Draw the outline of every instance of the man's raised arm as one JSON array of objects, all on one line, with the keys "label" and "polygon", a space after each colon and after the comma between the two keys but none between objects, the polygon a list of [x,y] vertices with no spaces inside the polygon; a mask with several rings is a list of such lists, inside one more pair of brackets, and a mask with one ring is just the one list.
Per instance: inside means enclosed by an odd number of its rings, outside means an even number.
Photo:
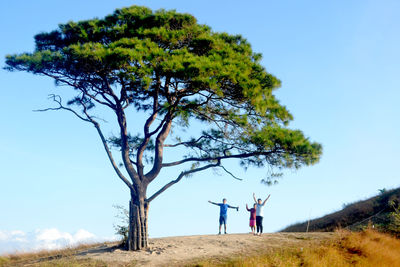
[{"label": "man's raised arm", "polygon": [[270,193],[267,198],[264,200],[263,205],[265,205],[265,204],[270,197]]}]

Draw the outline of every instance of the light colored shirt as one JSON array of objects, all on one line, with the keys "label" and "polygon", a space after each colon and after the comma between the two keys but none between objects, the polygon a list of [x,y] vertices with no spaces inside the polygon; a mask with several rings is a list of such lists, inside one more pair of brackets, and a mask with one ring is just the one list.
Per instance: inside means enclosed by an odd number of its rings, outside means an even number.
[{"label": "light colored shirt", "polygon": [[263,209],[265,205],[266,204],[258,204],[257,202],[256,216],[262,216],[263,218]]}]

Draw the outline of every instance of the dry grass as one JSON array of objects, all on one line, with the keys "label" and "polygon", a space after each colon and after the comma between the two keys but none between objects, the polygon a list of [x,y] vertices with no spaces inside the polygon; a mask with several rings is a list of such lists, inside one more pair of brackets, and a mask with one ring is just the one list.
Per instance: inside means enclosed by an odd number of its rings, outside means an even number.
[{"label": "dry grass", "polygon": [[[274,266],[278,267],[295,266],[325,267],[368,266],[392,267],[400,266],[400,240],[392,236],[369,229],[363,232],[337,231],[331,239],[324,241],[303,240],[300,243],[283,246],[279,249],[266,246],[250,253],[246,255],[240,255],[225,257],[216,257],[193,261],[189,264],[182,261],[180,265],[187,266],[197,266],[208,267],[213,266],[228,267],[251,267]],[[121,262],[116,257],[116,261],[111,263],[88,258],[78,258],[74,255],[86,249],[92,249],[103,245],[97,244],[98,245],[81,246],[76,248],[66,249],[58,251],[43,251],[39,253],[21,254],[12,255],[5,257],[0,257],[0,266],[23,266],[46,267],[55,266],[64,267],[103,267],[107,266],[130,267],[136,266],[134,262],[125,263]],[[164,266],[172,266],[166,262]],[[264,242],[271,242],[271,240],[267,240]]]},{"label": "dry grass", "polygon": [[0,258],[0,267],[13,266],[23,266],[27,265],[32,266],[99,266],[107,266],[103,263],[98,261],[92,260],[79,260],[75,259],[74,255],[81,252],[89,249],[93,249],[99,247],[108,247],[113,246],[118,244],[116,243],[98,243],[96,244],[82,244],[78,246],[68,248],[64,248],[59,250],[42,250],[37,252],[27,253],[17,253],[4,256]]},{"label": "dry grass", "polygon": [[214,266],[227,267],[280,266],[313,266],[317,267],[354,266],[376,266],[389,267],[400,266],[400,240],[389,235],[380,233],[372,230],[365,230],[367,231],[354,233],[346,231],[339,231],[334,239],[319,245],[315,244],[302,248],[284,248],[272,251],[257,252],[253,255],[235,257],[222,259],[215,258],[197,262],[187,266],[200,266],[205,267]]}]

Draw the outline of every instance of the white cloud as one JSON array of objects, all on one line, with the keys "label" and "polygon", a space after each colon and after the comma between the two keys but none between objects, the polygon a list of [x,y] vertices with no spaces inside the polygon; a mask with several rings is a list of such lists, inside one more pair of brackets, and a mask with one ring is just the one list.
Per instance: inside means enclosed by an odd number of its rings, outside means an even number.
[{"label": "white cloud", "polygon": [[51,228],[49,229],[38,229],[34,231],[25,233],[25,232],[19,230],[9,231],[0,231],[0,255],[3,254],[18,252],[28,252],[42,250],[46,250],[59,249],[84,243],[102,242],[109,239],[104,238],[100,238],[93,234],[83,229],[79,230],[73,234],[67,232],[63,232],[55,228]]},{"label": "white cloud", "polygon": [[17,230],[13,230],[15,231],[11,231],[11,235],[16,236],[25,236],[25,233],[23,231]]},{"label": "white cloud", "polygon": [[74,234],[74,239],[76,242],[80,242],[86,240],[95,238],[95,235],[83,229],[81,229],[77,231],[78,232]]},{"label": "white cloud", "polygon": [[73,242],[73,239],[71,234],[64,232],[64,233],[55,228],[51,228],[51,229],[40,230],[36,230],[36,240],[40,242],[42,241],[47,242],[51,242],[53,241],[62,239],[67,240],[70,242]]},{"label": "white cloud", "polygon": [[6,240],[8,237],[8,236],[5,232],[1,231],[0,232],[0,241]]}]

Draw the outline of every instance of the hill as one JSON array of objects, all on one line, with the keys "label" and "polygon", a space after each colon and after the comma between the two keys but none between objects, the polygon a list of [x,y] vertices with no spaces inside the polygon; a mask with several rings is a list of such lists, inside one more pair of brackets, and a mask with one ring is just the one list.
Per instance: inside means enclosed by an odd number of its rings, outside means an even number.
[{"label": "hill", "polygon": [[390,218],[389,213],[393,211],[393,207],[389,204],[392,200],[397,206],[400,201],[400,188],[391,190],[384,190],[378,195],[365,200],[346,205],[342,210],[312,220],[294,224],[285,228],[280,232],[306,232],[308,226],[308,231],[314,231],[329,232],[339,228],[345,228],[351,230],[357,230],[365,228],[368,223],[372,223],[377,227],[384,227],[390,223]]},{"label": "hill", "polygon": [[0,266],[22,266],[45,267],[55,266],[92,267],[101,267],[172,266],[202,267],[221,266],[230,267],[293,266],[309,266],[313,267],[328,266],[386,266],[390,267],[397,266],[400,261],[400,241],[392,236],[368,229],[361,232],[339,231],[335,232],[293,233],[280,233],[266,234],[260,237],[249,234],[238,234],[215,236],[187,236],[150,239],[150,247],[146,250],[132,252],[120,250],[115,244],[102,244],[54,252],[42,252],[38,254],[18,255],[10,255],[6,257],[0,257]]},{"label": "hill", "polygon": [[[261,236],[246,234],[187,236],[150,239],[149,249],[132,252],[120,249],[119,243],[109,243],[88,245],[57,251],[44,251],[37,253],[8,255],[0,258],[0,267],[13,266],[80,266],[84,267],[111,266],[124,267],[135,266],[277,266],[400,266],[400,240],[390,235],[374,231],[378,229],[390,229],[385,227],[391,223],[394,207],[398,207],[400,200],[400,188],[387,191],[383,191],[378,195],[365,200],[350,204],[340,211],[312,220],[290,226],[278,233],[265,234]],[[375,225],[374,229],[366,227],[370,222]],[[347,230],[360,230],[365,231],[353,232]],[[400,209],[397,215],[400,219]],[[304,234],[308,227],[309,232]]]},{"label": "hill", "polygon": [[87,247],[57,251],[53,252],[49,251],[45,252],[15,255],[10,255],[6,257],[0,257],[0,266],[103,266],[180,266],[200,261],[211,259],[223,259],[231,257],[234,255],[249,255],[252,251],[269,250],[273,250],[282,248],[299,247],[304,247],[332,239],[333,233],[274,233],[261,236],[256,236],[248,234],[210,235],[171,237],[150,239],[149,248],[145,250],[136,252],[122,250],[115,244],[99,244]]}]

